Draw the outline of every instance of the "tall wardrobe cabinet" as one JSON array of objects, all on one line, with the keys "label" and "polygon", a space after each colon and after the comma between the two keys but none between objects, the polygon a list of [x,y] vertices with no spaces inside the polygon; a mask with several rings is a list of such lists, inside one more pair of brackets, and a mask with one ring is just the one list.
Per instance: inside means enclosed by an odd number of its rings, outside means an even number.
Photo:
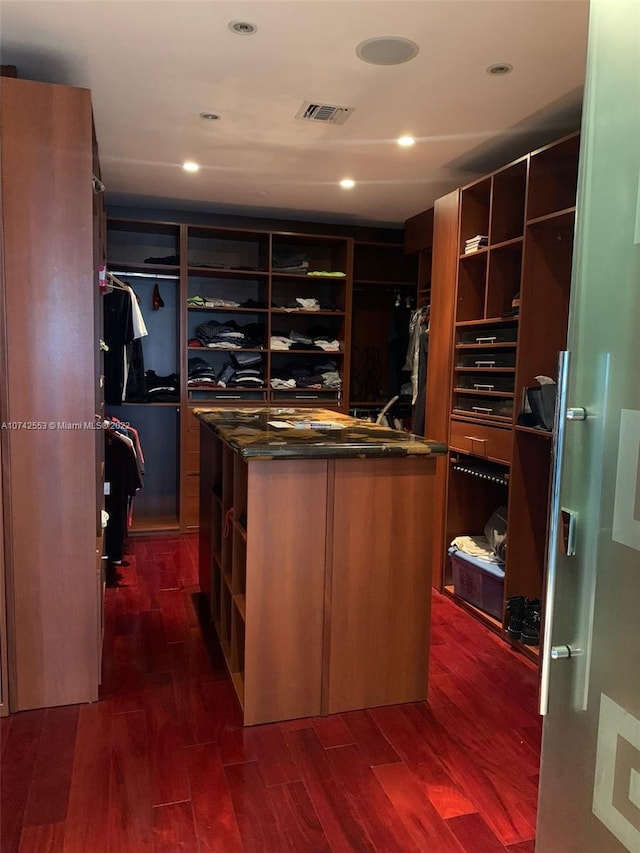
[{"label": "tall wardrobe cabinet", "polygon": [[[551,423],[540,422],[529,409],[530,389],[537,394],[539,376],[557,382],[558,353],[566,347],[580,138],[576,131],[525,156],[436,201],[429,370],[427,382],[427,436],[449,444],[449,463],[441,462],[436,481],[436,532],[433,558],[434,584],[532,660],[539,660],[538,633],[519,636],[517,630],[508,631],[510,597],[527,597],[544,617],[544,593],[552,442]],[[449,544],[459,536],[480,536],[495,511],[506,518],[506,548],[503,579],[472,567],[447,552]]]},{"label": "tall wardrobe cabinet", "polygon": [[7,679],[3,685],[2,708],[13,711],[96,700],[99,677],[100,615],[100,528],[96,503],[100,477],[99,430],[94,428],[98,390],[94,370],[97,341],[94,312],[94,243],[92,111],[89,90],[2,77],[0,84],[2,255],[0,290],[0,400],[2,480],[4,582],[2,593]]}]

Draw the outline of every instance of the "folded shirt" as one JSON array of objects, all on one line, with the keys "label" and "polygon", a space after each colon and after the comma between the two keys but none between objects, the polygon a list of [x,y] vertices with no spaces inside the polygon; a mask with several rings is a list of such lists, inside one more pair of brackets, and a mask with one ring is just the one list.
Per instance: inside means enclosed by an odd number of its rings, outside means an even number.
[{"label": "folded shirt", "polygon": [[485,536],[478,536],[462,535],[453,539],[451,543],[451,547],[480,560],[494,563],[502,563],[503,561],[496,556],[488,540]]}]

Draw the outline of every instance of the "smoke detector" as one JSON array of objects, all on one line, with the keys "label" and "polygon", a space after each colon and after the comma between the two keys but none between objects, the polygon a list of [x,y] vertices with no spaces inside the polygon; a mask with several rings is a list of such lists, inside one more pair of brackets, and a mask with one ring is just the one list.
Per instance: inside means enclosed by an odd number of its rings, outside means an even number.
[{"label": "smoke detector", "polygon": [[356,108],[317,103],[319,102],[304,101],[302,105],[296,114],[294,118],[310,121],[335,124],[343,124]]}]

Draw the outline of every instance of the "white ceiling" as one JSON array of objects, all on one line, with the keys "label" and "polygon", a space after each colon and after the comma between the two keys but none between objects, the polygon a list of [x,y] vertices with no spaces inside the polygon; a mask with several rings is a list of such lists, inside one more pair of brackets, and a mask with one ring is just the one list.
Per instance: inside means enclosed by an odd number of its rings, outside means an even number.
[{"label": "white ceiling", "polygon": [[[4,0],[0,3],[1,63],[17,65],[20,77],[89,87],[92,91],[103,178],[110,200],[219,211],[275,214],[345,222],[398,223],[431,206],[435,198],[514,157],[577,126],[584,78],[588,0],[236,0],[45,0]],[[405,36],[420,45],[416,59],[398,66],[377,66],[359,60],[354,49],[362,40],[380,36]],[[356,108],[342,126],[310,123],[294,118],[304,100]],[[234,19],[257,24],[255,35],[235,35],[227,26]],[[513,64],[514,72],[501,78],[486,74],[487,66],[500,62]],[[198,174],[186,174],[180,164],[190,158],[202,165]],[[400,148],[395,140],[406,133],[418,140],[411,149]],[[337,181],[348,176],[358,181],[354,190],[341,190]],[[203,110],[220,114],[221,120],[207,123],[198,117]]]}]

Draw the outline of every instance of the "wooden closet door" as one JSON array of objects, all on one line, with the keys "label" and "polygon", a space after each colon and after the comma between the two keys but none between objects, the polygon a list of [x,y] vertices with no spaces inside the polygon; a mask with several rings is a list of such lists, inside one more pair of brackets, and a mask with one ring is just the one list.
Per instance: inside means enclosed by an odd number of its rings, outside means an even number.
[{"label": "wooden closet door", "polygon": [[[6,572],[11,709],[18,710],[97,699],[98,579],[96,568],[96,431],[83,425],[93,423],[95,415],[92,188],[92,120],[89,90],[5,78],[1,79],[3,261],[5,314],[6,364],[2,420],[13,428],[5,430],[6,522],[10,535]],[[62,428],[59,424],[81,424],[80,428]]]}]

